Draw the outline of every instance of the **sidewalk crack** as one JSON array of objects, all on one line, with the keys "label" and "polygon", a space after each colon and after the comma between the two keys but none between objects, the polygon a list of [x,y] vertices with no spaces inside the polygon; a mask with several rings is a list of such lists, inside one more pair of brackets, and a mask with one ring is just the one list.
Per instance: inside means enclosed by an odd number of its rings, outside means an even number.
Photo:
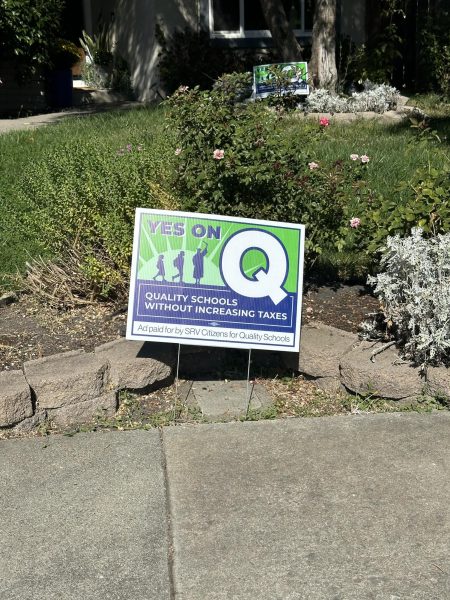
[{"label": "sidewalk crack", "polygon": [[172,516],[170,496],[170,487],[167,469],[167,465],[163,433],[163,429],[162,426],[159,430],[159,434],[161,449],[161,463],[164,479],[165,503],[166,531],[168,546],[168,553],[167,558],[169,582],[169,592],[170,600],[175,600],[176,594],[175,588],[174,565],[174,543],[172,523]]}]

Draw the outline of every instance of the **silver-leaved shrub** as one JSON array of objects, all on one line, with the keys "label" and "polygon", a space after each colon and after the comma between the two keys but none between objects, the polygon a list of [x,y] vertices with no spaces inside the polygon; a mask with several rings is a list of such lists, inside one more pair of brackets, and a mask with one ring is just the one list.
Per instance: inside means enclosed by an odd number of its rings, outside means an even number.
[{"label": "silver-leaved shrub", "polygon": [[387,238],[381,262],[381,272],[375,277],[369,277],[369,283],[375,286],[375,292],[380,298],[384,307],[386,321],[392,325],[397,340],[404,350],[405,357],[424,367],[428,364],[448,364],[450,357],[450,234],[439,234],[430,238],[424,238],[421,228],[413,228],[410,236],[402,238],[396,236]]},{"label": "silver-leaved shrub", "polygon": [[336,113],[348,112],[348,100],[347,98],[330,93],[327,89],[319,89],[311,91],[305,102],[305,110],[308,112],[313,112]]},{"label": "silver-leaved shrub", "polygon": [[378,113],[382,113],[396,107],[399,97],[399,93],[397,89],[385,84],[374,84],[367,80],[364,84],[364,90],[360,92],[355,92],[349,97],[341,96],[331,93],[327,90],[319,89],[312,91],[305,102],[305,109],[309,112],[329,112],[334,113],[351,112],[355,113],[360,112],[373,111]]}]

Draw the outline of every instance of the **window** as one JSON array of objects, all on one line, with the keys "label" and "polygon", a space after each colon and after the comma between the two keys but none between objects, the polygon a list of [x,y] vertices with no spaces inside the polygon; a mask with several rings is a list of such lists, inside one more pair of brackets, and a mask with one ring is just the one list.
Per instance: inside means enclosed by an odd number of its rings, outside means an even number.
[{"label": "window", "polygon": [[[209,0],[209,26],[211,36],[217,38],[237,38],[260,37],[270,37],[270,32],[264,18],[259,0]],[[284,5],[288,18],[293,24],[296,35],[306,35],[311,34],[314,8],[314,0],[281,0]]]}]

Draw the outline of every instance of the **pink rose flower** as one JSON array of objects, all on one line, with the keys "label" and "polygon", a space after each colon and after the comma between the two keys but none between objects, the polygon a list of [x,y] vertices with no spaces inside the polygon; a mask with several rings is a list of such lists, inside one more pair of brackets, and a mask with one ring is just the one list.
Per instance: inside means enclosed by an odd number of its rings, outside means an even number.
[{"label": "pink rose flower", "polygon": [[214,159],[219,160],[220,160],[224,158],[224,150],[219,149],[215,149],[213,153],[213,155]]},{"label": "pink rose flower", "polygon": [[367,164],[370,160],[370,158],[366,155],[362,155],[360,158],[360,159],[363,164]]},{"label": "pink rose flower", "polygon": [[315,162],[312,162],[308,163],[308,166],[310,170],[314,170],[319,168],[319,164]]},{"label": "pink rose flower", "polygon": [[355,217],[354,217],[349,220],[350,227],[354,228],[358,228],[359,227],[361,222],[359,218]]},{"label": "pink rose flower", "polygon": [[182,151],[182,149],[178,147],[177,149],[176,147],[175,154],[176,156],[180,155]]},{"label": "pink rose flower", "polygon": [[354,161],[358,160],[360,158],[358,154],[351,154],[350,157],[351,160]]},{"label": "pink rose flower", "polygon": [[330,123],[328,118],[324,117],[321,117],[319,121],[320,125],[324,127],[328,127]]}]

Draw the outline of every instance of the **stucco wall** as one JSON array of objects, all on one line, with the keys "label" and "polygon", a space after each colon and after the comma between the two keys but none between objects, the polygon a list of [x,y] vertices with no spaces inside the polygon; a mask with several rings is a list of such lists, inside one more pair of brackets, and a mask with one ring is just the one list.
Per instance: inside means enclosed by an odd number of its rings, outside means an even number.
[{"label": "stucco wall", "polygon": [[160,94],[157,66],[159,47],[155,39],[155,27],[158,22],[166,34],[177,28],[189,27],[198,28],[198,0],[91,0],[92,23],[95,30],[101,16],[102,20],[110,23],[111,37],[118,51],[128,62],[132,78],[132,83],[139,100],[147,101],[157,99]]}]

